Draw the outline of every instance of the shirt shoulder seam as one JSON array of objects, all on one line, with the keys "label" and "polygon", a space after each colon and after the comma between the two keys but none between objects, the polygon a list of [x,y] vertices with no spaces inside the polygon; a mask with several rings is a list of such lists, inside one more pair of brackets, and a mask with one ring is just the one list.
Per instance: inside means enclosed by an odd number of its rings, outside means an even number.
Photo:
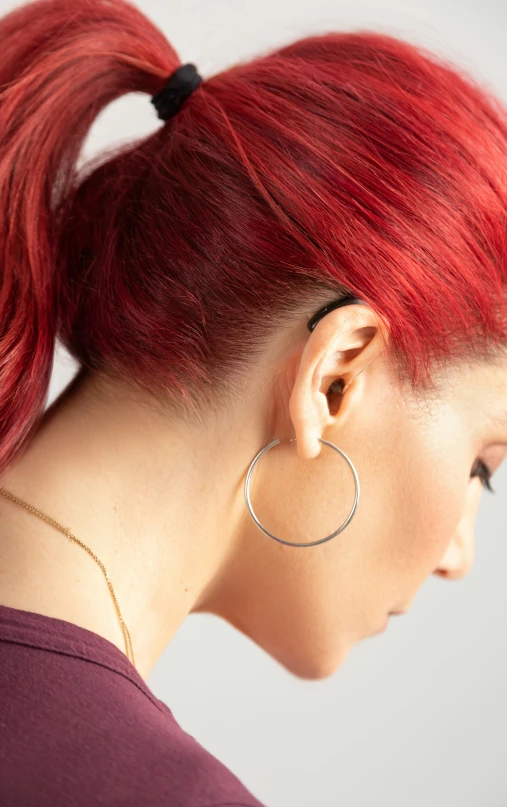
[{"label": "shirt shoulder seam", "polygon": [[[71,651],[66,651],[61,648],[50,647],[47,643],[43,646],[27,640],[0,637],[0,643],[2,642],[21,645],[30,647],[34,649],[55,653],[73,658],[77,658],[82,661],[95,664],[111,671],[112,672],[121,676],[132,684],[161,712],[166,713],[165,705],[158,700],[152,693],[147,692],[129,675],[115,666],[104,661],[98,660],[85,655],[76,650]],[[167,708],[167,713],[172,717],[171,711]]]}]

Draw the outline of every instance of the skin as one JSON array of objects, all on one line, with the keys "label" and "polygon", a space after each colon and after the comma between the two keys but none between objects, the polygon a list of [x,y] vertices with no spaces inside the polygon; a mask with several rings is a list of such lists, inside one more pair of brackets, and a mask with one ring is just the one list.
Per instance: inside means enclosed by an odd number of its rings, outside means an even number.
[{"label": "skin", "polygon": [[[507,397],[507,358],[489,364],[454,367],[443,374],[438,396],[420,399],[398,385],[386,358],[389,334],[369,307],[351,305],[327,313],[310,335],[304,317],[278,332],[255,370],[247,374],[224,410],[183,422],[154,406],[146,393],[95,374],[73,382],[48,410],[33,440],[2,476],[1,484],[71,529],[105,564],[132,638],[137,668],[144,680],[189,612],[212,612],[230,622],[297,677],[319,680],[335,673],[355,644],[381,630],[389,611],[408,607],[425,580],[433,573],[456,581],[468,572],[473,562],[475,519],[483,488],[479,477],[469,478],[478,457],[494,471],[507,453],[507,423],[495,423],[505,412]],[[115,607],[100,568],[80,546],[22,507],[0,496],[0,603],[70,621],[104,637],[125,653],[125,645]],[[341,534],[324,544],[306,548],[286,546],[265,536],[252,519],[245,505],[243,486],[248,467],[259,450],[277,437],[283,442],[264,454],[254,469],[250,489],[252,505],[262,524],[282,539],[297,542],[317,541],[339,528],[351,510],[354,488],[349,467],[340,455],[318,441],[320,437],[338,445],[354,462],[362,491],[355,515]],[[337,391],[337,378],[347,383],[344,392]]]}]

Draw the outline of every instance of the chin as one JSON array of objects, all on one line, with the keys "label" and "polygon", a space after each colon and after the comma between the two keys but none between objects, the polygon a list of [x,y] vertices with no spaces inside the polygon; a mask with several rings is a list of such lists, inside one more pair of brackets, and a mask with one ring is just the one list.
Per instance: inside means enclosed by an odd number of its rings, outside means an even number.
[{"label": "chin", "polygon": [[[333,653],[329,652],[324,653],[315,647],[305,647],[302,641],[296,641],[293,635],[290,646],[285,647],[276,641],[265,635],[258,636],[235,614],[221,612],[218,608],[206,608],[205,611],[211,613],[227,622],[235,629],[247,637],[287,671],[299,679],[316,681],[332,677],[340,668],[346,659],[354,642],[350,640],[341,642],[335,649]],[[295,648],[299,651],[296,655]]]},{"label": "chin", "polygon": [[333,656],[312,654],[295,658],[292,656],[286,656],[278,650],[274,653],[272,650],[267,652],[290,673],[300,679],[315,681],[331,678],[340,668],[348,657],[350,647],[346,646]]}]

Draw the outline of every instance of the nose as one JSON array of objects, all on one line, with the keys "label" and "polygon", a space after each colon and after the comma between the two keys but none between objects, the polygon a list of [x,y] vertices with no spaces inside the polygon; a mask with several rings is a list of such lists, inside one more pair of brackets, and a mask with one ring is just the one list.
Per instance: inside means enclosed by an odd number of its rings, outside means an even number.
[{"label": "nose", "polygon": [[470,570],[473,564],[475,547],[475,522],[482,490],[479,480],[475,479],[476,484],[471,484],[464,514],[442,559],[433,573],[446,579],[459,579],[464,577]]},{"label": "nose", "polygon": [[449,545],[444,556],[434,572],[435,575],[448,579],[459,579],[464,577],[470,570],[473,564],[474,556],[474,540],[473,531],[469,530],[466,535],[462,530],[455,536]]}]

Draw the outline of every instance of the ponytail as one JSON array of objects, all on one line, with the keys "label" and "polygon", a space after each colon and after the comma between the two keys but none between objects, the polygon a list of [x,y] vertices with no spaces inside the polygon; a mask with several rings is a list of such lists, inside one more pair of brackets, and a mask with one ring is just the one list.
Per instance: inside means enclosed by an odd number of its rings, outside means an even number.
[{"label": "ponytail", "polygon": [[77,184],[76,163],[84,140],[96,116],[107,104],[126,93],[135,91],[155,93],[178,64],[177,55],[160,32],[135,7],[122,0],[39,0],[17,9],[0,20],[0,202],[0,474],[28,441],[44,412],[52,369],[58,317],[57,305],[59,279],[57,269],[58,245],[71,193]]}]

